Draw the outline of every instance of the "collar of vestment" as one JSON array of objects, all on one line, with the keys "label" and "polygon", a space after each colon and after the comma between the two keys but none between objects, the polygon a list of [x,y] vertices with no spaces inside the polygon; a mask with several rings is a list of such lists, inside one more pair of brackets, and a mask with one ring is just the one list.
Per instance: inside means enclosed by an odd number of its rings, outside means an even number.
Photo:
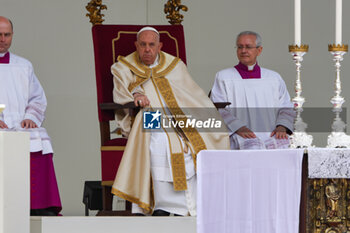
[{"label": "collar of vestment", "polygon": [[242,78],[243,79],[260,79],[261,77],[261,71],[260,67],[256,62],[256,64],[252,70],[249,70],[247,66],[241,63],[239,63],[239,64],[235,66],[236,70],[238,71]]},{"label": "collar of vestment", "polygon": [[10,53],[8,52],[2,57],[0,57],[0,63],[3,64],[9,64],[10,58]]},{"label": "collar of vestment", "polygon": [[139,55],[137,51],[135,51],[135,52],[125,57],[121,56],[118,57],[118,62],[120,62],[124,64],[129,67],[132,72],[141,78],[147,79],[151,77],[156,78],[165,76],[171,71],[172,71],[180,60],[180,59],[171,55],[161,51],[159,54],[159,63],[156,67],[150,68],[142,63],[139,57]]}]

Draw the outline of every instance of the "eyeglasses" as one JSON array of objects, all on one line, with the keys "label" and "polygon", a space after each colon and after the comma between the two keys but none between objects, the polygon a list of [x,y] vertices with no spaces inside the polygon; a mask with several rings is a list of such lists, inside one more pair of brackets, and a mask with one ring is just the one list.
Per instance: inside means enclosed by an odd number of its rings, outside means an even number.
[{"label": "eyeglasses", "polygon": [[240,45],[235,47],[235,48],[239,50],[241,50],[245,48],[245,49],[250,50],[255,48],[259,48],[261,46],[249,46],[251,45],[245,46]]}]

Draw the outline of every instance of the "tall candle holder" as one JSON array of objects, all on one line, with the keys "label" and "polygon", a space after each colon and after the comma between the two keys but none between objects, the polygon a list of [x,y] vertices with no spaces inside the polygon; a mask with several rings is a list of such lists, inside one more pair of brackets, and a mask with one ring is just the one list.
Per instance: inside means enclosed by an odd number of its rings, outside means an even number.
[{"label": "tall candle holder", "polygon": [[302,91],[301,76],[301,62],[303,61],[303,57],[308,51],[309,45],[289,45],[289,51],[292,55],[294,61],[296,65],[296,75],[295,90],[296,96],[292,100],[296,114],[296,117],[294,123],[294,131],[290,138],[290,148],[302,148],[313,147],[312,145],[313,137],[305,132],[307,125],[303,120],[301,116],[303,109],[302,107],[305,101],[305,98],[301,96]]},{"label": "tall candle holder", "polygon": [[341,88],[340,73],[341,61],[343,61],[343,56],[347,53],[348,49],[348,45],[342,45],[338,44],[338,45],[332,44],[334,45],[328,45],[328,50],[333,56],[333,61],[335,62],[336,74],[334,95],[330,101],[333,107],[332,111],[336,114],[332,124],[332,131],[328,138],[327,143],[327,147],[335,148],[338,147],[343,147],[350,148],[350,136],[345,134],[346,125],[339,116],[342,111],[342,104],[346,101],[341,95]]}]

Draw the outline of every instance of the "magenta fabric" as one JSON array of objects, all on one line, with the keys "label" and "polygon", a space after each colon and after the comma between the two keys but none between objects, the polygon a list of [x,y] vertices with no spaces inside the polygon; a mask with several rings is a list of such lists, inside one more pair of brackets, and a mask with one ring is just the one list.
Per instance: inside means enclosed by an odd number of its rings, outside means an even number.
[{"label": "magenta fabric", "polygon": [[[115,150],[111,151],[101,151],[101,163],[102,181],[114,181],[117,171],[123,155],[124,150]],[[126,146],[127,140],[126,138],[118,138],[107,141],[104,145],[105,146]]]},{"label": "magenta fabric", "polygon": [[260,79],[261,77],[261,70],[259,65],[257,63],[254,67],[253,70],[248,70],[248,67],[245,65],[241,63],[235,66],[235,67],[240,74],[243,80],[244,79]]},{"label": "magenta fabric", "polygon": [[42,151],[37,152],[30,152],[30,171],[31,193],[31,209],[37,209],[54,208],[58,215],[62,208],[55,172],[53,162],[53,154],[48,154],[42,155]]},{"label": "magenta fabric", "polygon": [[10,55],[8,51],[3,57],[0,57],[0,63],[3,64],[9,64],[10,59]]},{"label": "magenta fabric", "polygon": [[102,146],[126,146],[127,142],[127,139],[125,138],[116,138],[114,139],[113,139],[106,141],[104,145]]},{"label": "magenta fabric", "polygon": [[124,150],[114,150],[112,151],[102,151],[101,156],[101,167],[102,177],[102,181],[114,181],[123,155]]}]

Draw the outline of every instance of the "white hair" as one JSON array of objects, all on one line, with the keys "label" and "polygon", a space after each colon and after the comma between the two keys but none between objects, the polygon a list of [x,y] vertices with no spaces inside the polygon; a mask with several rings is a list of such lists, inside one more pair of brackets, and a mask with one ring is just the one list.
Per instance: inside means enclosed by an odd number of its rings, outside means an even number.
[{"label": "white hair", "polygon": [[240,36],[245,35],[254,35],[256,38],[256,45],[257,47],[261,47],[262,45],[262,40],[261,36],[257,33],[252,31],[244,31],[240,33],[239,33],[236,38],[236,45],[237,43],[237,42]]}]

